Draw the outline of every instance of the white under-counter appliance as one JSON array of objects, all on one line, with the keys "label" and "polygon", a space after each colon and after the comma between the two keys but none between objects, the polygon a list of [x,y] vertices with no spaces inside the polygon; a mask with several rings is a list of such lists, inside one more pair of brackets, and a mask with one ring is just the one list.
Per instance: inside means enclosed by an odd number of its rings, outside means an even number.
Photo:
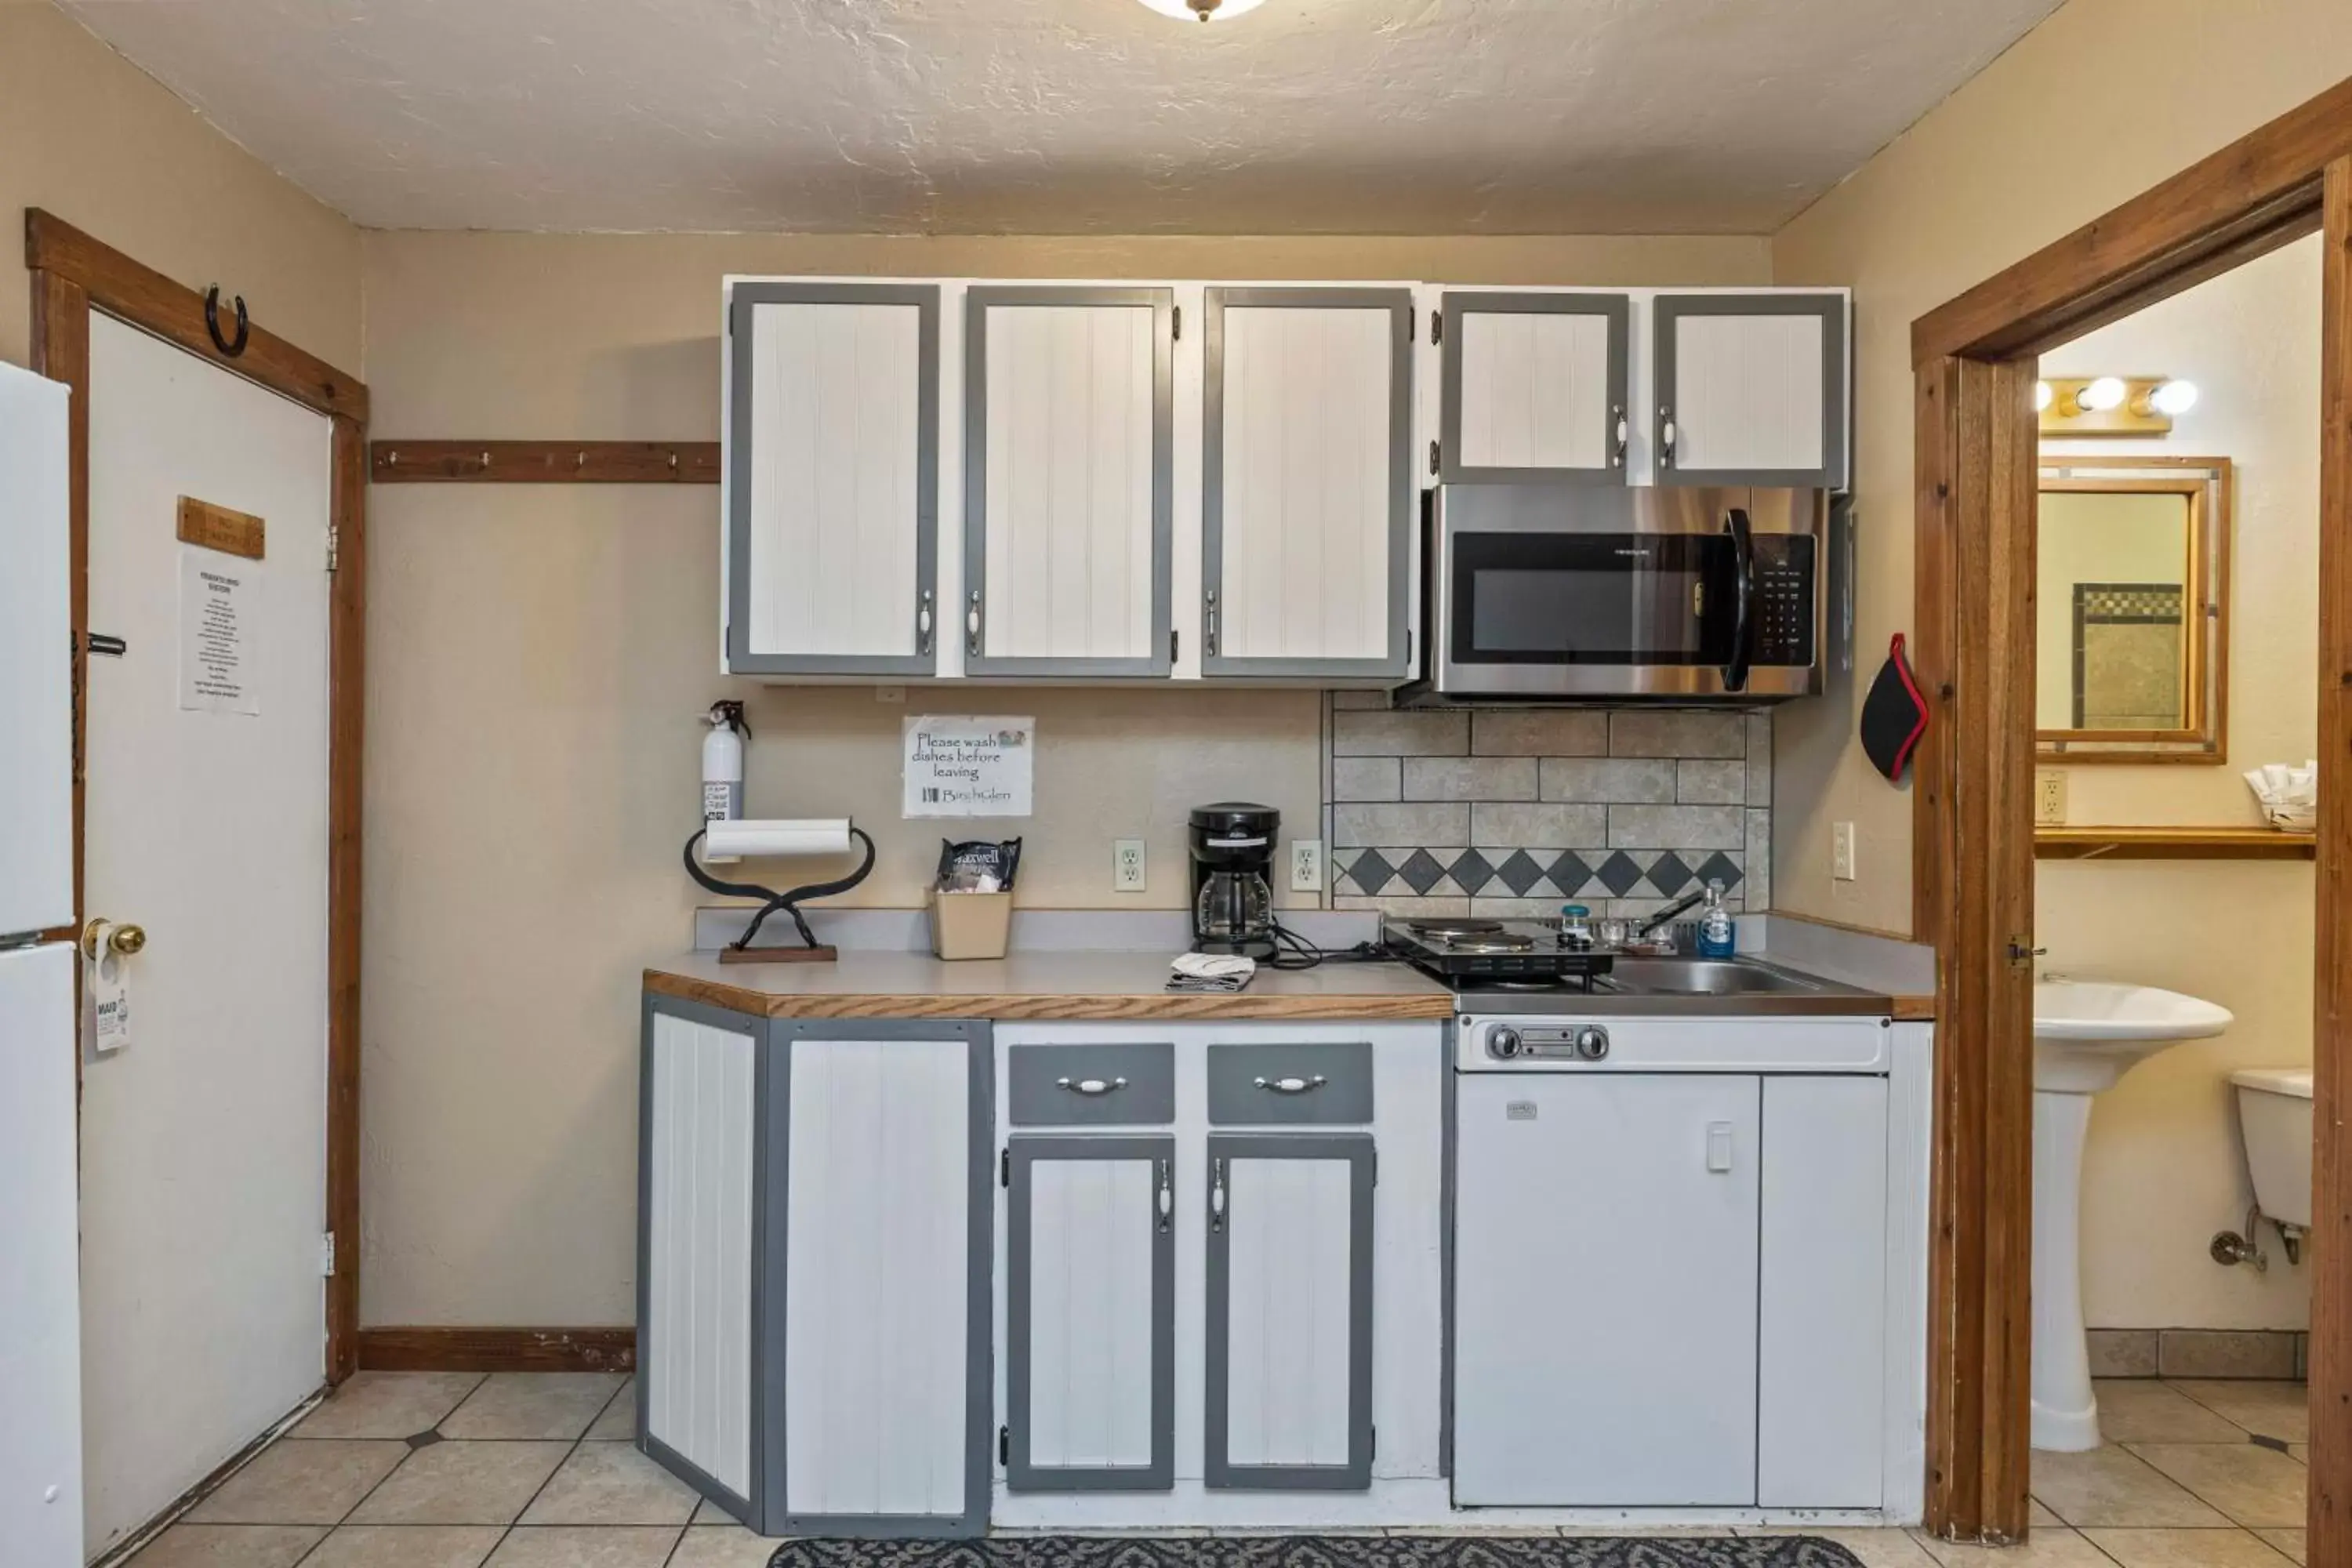
[{"label": "white under-counter appliance", "polygon": [[1698,1016],[1608,1013],[1606,996],[1566,1007],[1559,995],[1465,994],[1456,1030],[1454,1491],[1457,1506],[1764,1509],[1891,1509],[1916,1429],[1908,1356],[1889,1337],[1913,1334],[1909,1187],[1890,1151],[1906,1148],[1908,1131],[1889,1122],[1895,1028],[1885,1016]]}]

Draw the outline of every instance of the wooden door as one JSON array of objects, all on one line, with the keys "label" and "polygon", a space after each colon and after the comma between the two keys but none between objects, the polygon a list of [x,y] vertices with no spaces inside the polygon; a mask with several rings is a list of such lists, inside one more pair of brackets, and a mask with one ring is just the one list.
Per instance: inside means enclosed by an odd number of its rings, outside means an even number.
[{"label": "wooden door", "polygon": [[1213,1135],[1208,1139],[1205,1484],[1212,1489],[1362,1489],[1370,1487],[1374,1436],[1371,1424],[1373,1139],[1360,1134]]},{"label": "wooden door", "polygon": [[729,410],[725,462],[728,528],[726,654],[735,674],[929,675],[935,668],[940,290],[931,285],[747,281],[734,285],[730,317]]},{"label": "wooden door", "polygon": [[1409,673],[1408,584],[1414,492],[1410,470],[1412,295],[1405,289],[1212,288],[1205,291],[1202,666],[1204,674],[1401,678]]},{"label": "wooden door", "polygon": [[1009,1141],[1007,1484],[1013,1490],[1168,1490],[1173,1485],[1175,1139],[1160,1136],[1021,1136]]},{"label": "wooden door", "polygon": [[1670,485],[1743,485],[1842,489],[1847,484],[1848,379],[1847,300],[1842,293],[1661,294],[1654,300],[1653,401],[1655,406],[1656,482]]},{"label": "wooden door", "polygon": [[1166,676],[1171,666],[1173,294],[1167,287],[975,287],[966,296],[964,596],[958,609],[968,675]]},{"label": "wooden door", "polygon": [[1442,373],[1438,475],[1446,482],[1624,483],[1629,435],[1629,303],[1622,294],[1454,291],[1443,297]]}]

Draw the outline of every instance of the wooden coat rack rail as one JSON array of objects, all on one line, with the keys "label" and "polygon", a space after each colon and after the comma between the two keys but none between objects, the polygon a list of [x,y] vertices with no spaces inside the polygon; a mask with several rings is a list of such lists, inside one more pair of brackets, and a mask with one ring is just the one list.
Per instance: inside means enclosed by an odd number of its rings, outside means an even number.
[{"label": "wooden coat rack rail", "polygon": [[666,483],[718,484],[720,475],[720,447],[718,442],[532,441],[496,440],[379,440],[371,443],[370,477],[373,483]]}]

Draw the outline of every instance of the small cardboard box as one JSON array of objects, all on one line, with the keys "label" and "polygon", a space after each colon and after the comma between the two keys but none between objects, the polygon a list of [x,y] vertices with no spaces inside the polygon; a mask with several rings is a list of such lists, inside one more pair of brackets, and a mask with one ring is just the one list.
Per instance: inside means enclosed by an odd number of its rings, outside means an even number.
[{"label": "small cardboard box", "polygon": [[932,951],[941,960],[1002,959],[1007,951],[1013,895],[1007,892],[934,891],[930,896]]}]

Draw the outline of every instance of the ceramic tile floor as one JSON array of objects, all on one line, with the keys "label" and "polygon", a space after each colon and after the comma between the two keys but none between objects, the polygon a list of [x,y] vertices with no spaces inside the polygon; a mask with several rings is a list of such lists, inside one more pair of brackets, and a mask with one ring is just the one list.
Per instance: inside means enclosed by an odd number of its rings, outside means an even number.
[{"label": "ceramic tile floor", "polygon": [[[136,1556],[134,1568],[762,1568],[774,1546],[740,1529],[633,1450],[634,1384],[616,1373],[467,1374],[362,1373]],[[2035,1455],[2033,1537],[2026,1548],[2003,1552],[1952,1545],[1897,1529],[1811,1529],[1848,1546],[1866,1568],[2273,1568],[2304,1561],[2305,1394],[2300,1383],[2125,1381],[2098,1385],[2108,1447],[2086,1455]]]}]

